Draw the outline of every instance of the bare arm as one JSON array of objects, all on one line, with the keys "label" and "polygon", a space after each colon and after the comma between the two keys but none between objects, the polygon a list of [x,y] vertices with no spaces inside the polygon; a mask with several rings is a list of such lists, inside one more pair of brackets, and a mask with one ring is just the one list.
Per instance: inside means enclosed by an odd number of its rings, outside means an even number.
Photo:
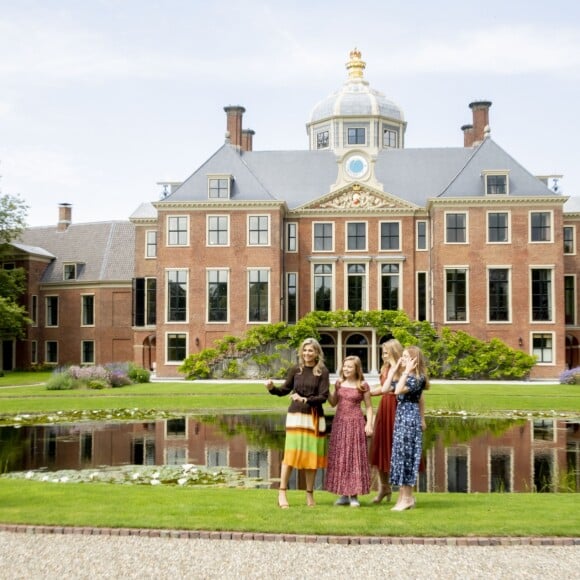
[{"label": "bare arm", "polygon": [[340,384],[338,380],[335,384],[334,389],[333,391],[329,392],[328,401],[329,404],[333,407],[337,406],[338,400],[338,391]]},{"label": "bare arm", "polygon": [[366,412],[365,434],[370,437],[373,433],[373,409],[371,399],[370,388],[364,392],[364,400]]}]

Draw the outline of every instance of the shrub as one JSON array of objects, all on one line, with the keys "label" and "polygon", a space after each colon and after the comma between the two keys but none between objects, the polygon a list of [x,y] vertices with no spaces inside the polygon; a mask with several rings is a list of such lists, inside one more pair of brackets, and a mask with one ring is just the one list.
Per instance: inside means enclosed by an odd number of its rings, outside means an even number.
[{"label": "shrub", "polygon": [[55,370],[48,380],[46,384],[47,390],[71,390],[79,388],[80,383],[65,371],[59,370]]},{"label": "shrub", "polygon": [[145,368],[129,363],[128,376],[133,383],[146,383],[150,382],[151,372]]},{"label": "shrub", "polygon": [[576,384],[578,376],[580,379],[580,367],[576,367],[574,368],[565,370],[560,374],[559,379],[560,384]]},{"label": "shrub", "polygon": [[110,386],[108,382],[104,380],[100,379],[90,379],[86,384],[87,388],[92,389],[99,390],[107,388]]}]

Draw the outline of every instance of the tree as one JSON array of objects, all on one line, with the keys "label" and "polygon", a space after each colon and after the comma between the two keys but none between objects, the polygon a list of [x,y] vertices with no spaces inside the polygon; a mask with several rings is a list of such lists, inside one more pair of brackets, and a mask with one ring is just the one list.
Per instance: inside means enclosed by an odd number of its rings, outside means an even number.
[{"label": "tree", "polygon": [[22,198],[18,196],[4,195],[0,194],[0,242],[7,243],[17,238],[22,232],[26,226],[26,220],[28,207]]},{"label": "tree", "polygon": [[[24,269],[20,268],[8,269],[0,268],[0,339],[23,338],[25,325],[30,322],[26,315],[26,309],[18,303],[26,288],[26,275]],[[2,254],[6,254],[11,248],[9,244],[13,240],[17,239],[26,226],[27,204],[18,196],[0,195],[0,262],[2,258]]]}]

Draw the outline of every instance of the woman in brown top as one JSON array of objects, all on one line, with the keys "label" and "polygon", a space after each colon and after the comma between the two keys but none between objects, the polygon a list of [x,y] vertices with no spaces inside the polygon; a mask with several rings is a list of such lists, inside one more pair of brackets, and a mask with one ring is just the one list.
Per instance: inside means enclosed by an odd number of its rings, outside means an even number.
[{"label": "woman in brown top", "polygon": [[327,466],[326,422],[322,406],[329,396],[329,372],[325,365],[321,346],[314,338],[306,338],[299,348],[299,364],[290,369],[283,384],[279,387],[275,387],[271,379],[266,382],[266,387],[271,394],[281,396],[290,394],[291,402],[287,412],[285,449],[281,472],[278,504],[283,510],[289,507],[286,492],[290,476],[293,468],[305,470],[307,505],[312,508],[315,504],[313,496],[316,470]]}]

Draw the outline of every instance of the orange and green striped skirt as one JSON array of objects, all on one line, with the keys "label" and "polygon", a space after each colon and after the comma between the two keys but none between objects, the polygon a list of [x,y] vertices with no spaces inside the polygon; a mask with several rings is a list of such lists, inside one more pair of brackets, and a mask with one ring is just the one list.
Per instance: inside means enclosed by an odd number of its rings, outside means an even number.
[{"label": "orange and green striped skirt", "polygon": [[317,415],[314,411],[310,414],[296,412],[287,414],[286,423],[286,433],[285,450],[283,462],[287,465],[299,469],[310,469],[325,468],[327,464],[327,442],[325,417]]}]

